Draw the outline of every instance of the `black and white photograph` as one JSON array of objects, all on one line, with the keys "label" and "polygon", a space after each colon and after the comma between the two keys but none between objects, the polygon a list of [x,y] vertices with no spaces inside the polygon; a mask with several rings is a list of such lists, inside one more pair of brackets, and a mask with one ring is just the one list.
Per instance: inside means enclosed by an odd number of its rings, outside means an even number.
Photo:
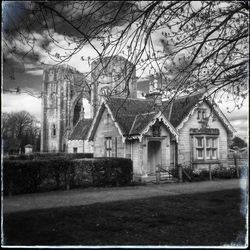
[{"label": "black and white photograph", "polygon": [[249,57],[249,1],[2,1],[1,110],[1,247],[6,248],[206,248],[248,249],[249,223]]}]

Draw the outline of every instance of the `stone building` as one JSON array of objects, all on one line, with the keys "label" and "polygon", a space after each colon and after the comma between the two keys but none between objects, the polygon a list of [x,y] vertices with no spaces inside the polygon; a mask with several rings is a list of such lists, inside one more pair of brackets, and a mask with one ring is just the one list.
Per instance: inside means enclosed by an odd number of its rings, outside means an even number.
[{"label": "stone building", "polygon": [[[86,138],[89,126],[97,110],[101,103],[102,98],[107,92],[113,91],[112,95],[119,96],[126,96],[128,87],[130,91],[130,97],[136,97],[135,68],[132,63],[128,62],[125,58],[118,56],[113,57],[107,57],[100,61],[94,61],[91,66],[91,76],[89,77],[79,72],[75,69],[71,67],[63,65],[59,66],[49,66],[44,69],[43,77],[41,131],[41,151],[46,152],[92,152],[92,148],[91,143],[87,142]],[[80,134],[80,131],[85,131],[86,133]]]},{"label": "stone building", "polygon": [[[48,67],[44,70],[43,79],[42,101],[41,134],[41,151],[46,152],[57,152],[68,151],[68,142],[67,140],[69,135],[79,119],[82,108],[82,99],[85,98],[90,101],[90,94],[88,90],[88,84],[82,74],[81,74],[71,67],[62,65],[57,67]],[[85,87],[86,91],[83,91]]]},{"label": "stone building", "polygon": [[115,97],[103,102],[96,115],[91,126],[89,136],[89,140],[93,141],[93,146],[94,156],[99,157],[123,157],[132,159],[133,163],[134,177],[145,178],[151,175],[155,175],[157,165],[166,170],[173,168],[178,164],[187,165],[197,169],[212,167],[219,165],[228,166],[228,145],[235,130],[217,106],[213,105],[205,97],[203,93],[199,93],[185,97],[179,98],[170,103],[167,101],[155,102],[150,95],[145,100],[139,99]]},{"label": "stone building", "polygon": [[[219,108],[208,100],[205,93],[197,93],[184,97],[177,98],[171,102],[162,100],[163,94],[161,90],[164,84],[160,76],[154,76],[148,81],[136,79],[135,66],[121,56],[103,58],[102,61],[96,61],[91,64],[91,74],[90,78],[69,67],[63,66],[46,68],[44,72],[42,112],[42,138],[41,147],[43,151],[56,152],[64,151],[71,153],[92,153],[97,157],[123,157],[133,159],[134,175],[143,178],[155,173],[157,166],[166,169],[174,168],[179,163],[201,169],[219,165],[228,166],[227,158],[230,139],[235,131]],[[109,93],[109,98],[104,97]]]}]

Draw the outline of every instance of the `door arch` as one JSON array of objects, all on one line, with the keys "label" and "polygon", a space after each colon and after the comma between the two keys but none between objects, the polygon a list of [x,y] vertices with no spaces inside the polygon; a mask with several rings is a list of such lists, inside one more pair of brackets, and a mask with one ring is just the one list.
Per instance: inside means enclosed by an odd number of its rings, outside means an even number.
[{"label": "door arch", "polygon": [[155,174],[157,165],[161,165],[161,141],[159,140],[151,140],[149,141],[148,142],[148,153],[147,151],[148,159],[147,161],[148,165],[148,174]]}]

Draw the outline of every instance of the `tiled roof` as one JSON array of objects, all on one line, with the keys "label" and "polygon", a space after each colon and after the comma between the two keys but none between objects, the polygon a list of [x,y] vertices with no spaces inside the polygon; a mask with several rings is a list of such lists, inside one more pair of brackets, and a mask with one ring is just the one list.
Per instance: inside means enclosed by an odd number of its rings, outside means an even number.
[{"label": "tiled roof", "polygon": [[202,97],[204,93],[201,93],[193,95],[186,97],[175,99],[172,105],[172,111],[171,108],[171,104],[169,105],[168,106],[166,102],[165,104],[167,107],[163,112],[167,119],[168,119],[169,115],[169,111],[170,113],[171,111],[170,122],[174,127],[177,127],[185,117],[192,109],[198,102]]},{"label": "tiled roof", "polygon": [[153,106],[151,101],[142,99],[122,98],[121,98],[114,97],[109,99],[107,103],[112,113],[115,120],[116,120],[124,135],[128,135],[136,117],[139,114],[152,112],[152,106]]},{"label": "tiled roof", "polygon": [[147,126],[150,121],[152,121],[152,120],[157,113],[155,112],[150,112],[152,113],[141,114],[137,115],[134,120],[134,122],[132,126],[129,134],[132,135],[140,134],[143,129]]},{"label": "tiled roof", "polygon": [[69,137],[69,140],[86,140],[87,138],[88,133],[91,126],[93,120],[91,119],[82,119],[84,120],[79,120],[73,129],[73,130]]},{"label": "tiled roof", "polygon": [[[106,101],[106,104],[111,112],[114,119],[117,123],[120,129],[123,136],[139,135],[154,118],[157,114],[161,111],[165,118],[169,121],[172,126],[176,128],[197,103],[201,100],[203,94],[194,94],[186,98],[180,98],[175,100],[171,103],[167,102],[162,102],[161,106],[154,105],[154,101],[149,99],[137,99],[117,97],[113,97]],[[92,140],[102,115],[105,109],[104,103],[101,107],[91,130],[91,134],[89,139]]]},{"label": "tiled roof", "polygon": [[185,117],[197,103],[202,97],[202,93],[186,97],[180,98],[173,101],[172,105],[168,102],[162,102],[162,106],[158,107],[155,106],[153,101],[144,99],[117,98],[117,97],[110,98],[107,103],[115,119],[122,131],[124,135],[130,135],[139,134],[153,118],[161,110],[163,114],[168,120],[170,111],[171,112],[170,123],[175,127],[177,127]]}]

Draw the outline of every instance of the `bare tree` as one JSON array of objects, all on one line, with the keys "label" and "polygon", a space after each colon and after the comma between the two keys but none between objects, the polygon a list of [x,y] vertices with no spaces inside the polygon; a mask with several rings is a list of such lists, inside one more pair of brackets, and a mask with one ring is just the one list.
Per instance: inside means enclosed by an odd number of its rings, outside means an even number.
[{"label": "bare tree", "polygon": [[35,146],[37,145],[37,140],[39,140],[40,129],[39,128],[36,123],[36,122],[35,118],[26,111],[22,111],[18,112],[4,113],[2,115],[2,139],[4,140],[4,144],[8,146],[3,150],[7,151],[12,147],[18,147],[22,149],[22,151],[24,150],[24,146],[27,144],[31,144]]},{"label": "bare tree", "polygon": [[[147,73],[159,76],[158,90],[163,94],[167,92],[170,100],[180,94],[185,94],[204,89],[214,96],[222,91],[233,95],[235,104],[239,109],[248,93],[248,61],[249,57],[248,42],[249,8],[248,1],[153,1],[141,2],[137,1],[105,2],[94,1],[69,2],[17,2],[6,4],[4,11],[4,36],[3,40],[4,58],[7,58],[10,54],[22,60],[35,60],[39,62],[39,55],[36,48],[46,52],[49,57],[57,64],[66,62],[86,45],[90,45],[97,55],[93,58],[81,58],[90,62],[97,61],[92,71],[99,67],[101,75],[115,55],[121,55],[128,59],[133,65],[124,76],[126,83],[132,76],[136,67],[139,76]],[[61,49],[62,53],[53,53],[52,44]],[[64,35],[64,42],[57,41],[56,34]],[[122,91],[129,95],[129,89],[127,85]],[[112,78],[119,86],[120,80]],[[110,60],[104,60],[108,55]],[[15,17],[10,13],[15,12]],[[169,95],[171,89],[173,95]]]}]

